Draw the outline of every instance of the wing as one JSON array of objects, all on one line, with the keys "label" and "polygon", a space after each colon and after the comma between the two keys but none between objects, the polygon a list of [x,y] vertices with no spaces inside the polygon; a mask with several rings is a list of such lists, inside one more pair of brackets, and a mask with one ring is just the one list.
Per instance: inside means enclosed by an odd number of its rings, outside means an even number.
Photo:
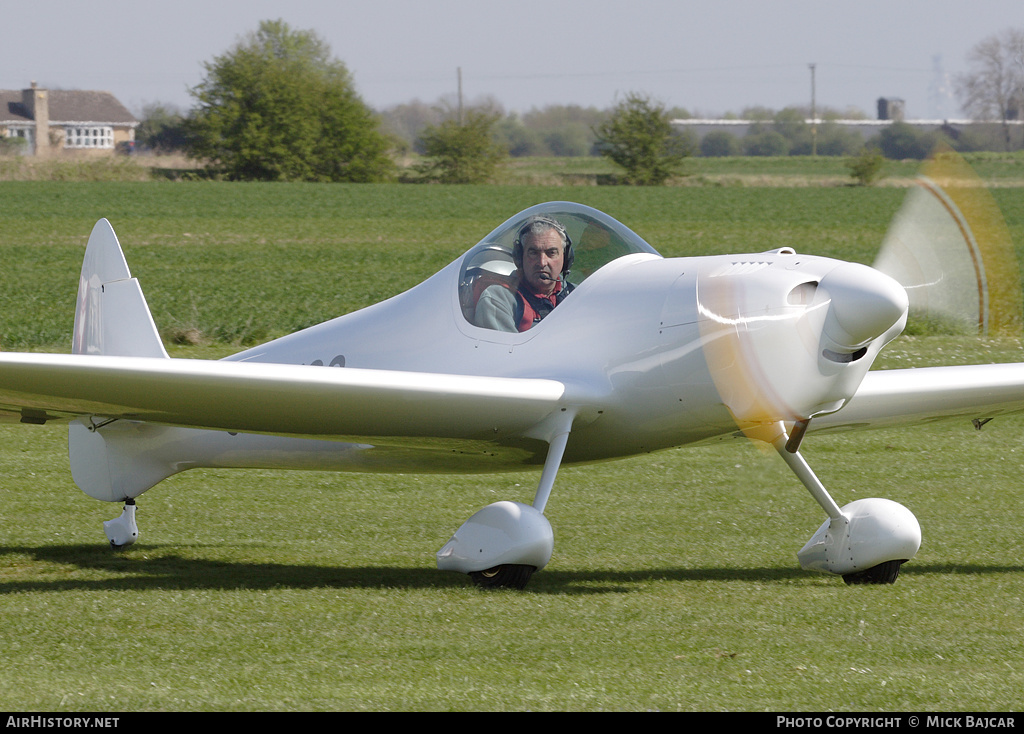
[{"label": "wing", "polygon": [[1009,413],[1024,411],[1024,364],[1017,363],[871,371],[866,376],[856,394],[845,407],[835,413],[811,420],[811,430],[890,427],[958,417],[982,420]]},{"label": "wing", "polygon": [[242,362],[25,353],[0,353],[0,411],[8,420],[35,423],[89,416],[233,431],[327,438],[363,436],[421,436],[493,440],[527,433],[558,409],[566,388],[557,380],[501,378]]}]

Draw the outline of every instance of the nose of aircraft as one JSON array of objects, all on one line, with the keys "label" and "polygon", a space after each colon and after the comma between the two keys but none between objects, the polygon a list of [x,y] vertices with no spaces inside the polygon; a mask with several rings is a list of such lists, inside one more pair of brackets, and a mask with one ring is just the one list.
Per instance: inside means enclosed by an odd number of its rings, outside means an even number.
[{"label": "nose of aircraft", "polygon": [[876,352],[872,346],[881,338],[892,337],[905,319],[909,302],[905,289],[895,280],[868,266],[812,258],[798,275],[817,277],[788,293],[790,308],[781,310],[777,319],[761,303],[779,303],[776,274],[769,267],[731,277],[712,275],[698,283],[699,308],[704,316],[699,320],[704,356],[721,403],[728,409],[740,429],[759,439],[777,429],[779,421],[801,420],[839,409],[854,395]]},{"label": "nose of aircraft", "polygon": [[904,318],[909,306],[908,296],[904,288],[896,280],[868,266],[848,263],[831,270],[819,283],[819,290],[824,290],[830,299],[829,309],[824,328],[824,334],[837,345],[851,350],[866,346],[870,342],[885,333]]}]

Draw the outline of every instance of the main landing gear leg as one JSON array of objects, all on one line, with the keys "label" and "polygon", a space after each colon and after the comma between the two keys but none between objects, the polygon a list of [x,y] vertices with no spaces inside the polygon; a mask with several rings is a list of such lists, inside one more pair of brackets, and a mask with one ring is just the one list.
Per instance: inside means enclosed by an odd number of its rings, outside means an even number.
[{"label": "main landing gear leg", "polygon": [[798,451],[800,438],[806,426],[806,422],[797,426],[798,437],[795,441],[783,434],[772,442],[775,448],[829,517],[797,554],[802,568],[840,575],[847,584],[890,584],[896,581],[901,565],[916,555],[921,543],[920,526],[912,513],[900,504],[888,500],[875,498],[863,499],[839,507]]},{"label": "main landing gear leg", "polygon": [[549,437],[549,449],[538,487],[532,505],[505,501],[492,504],[480,510],[462,525],[436,555],[439,569],[467,573],[478,586],[489,588],[507,587],[521,589],[525,587],[533,573],[547,565],[553,553],[553,533],[549,522],[543,514],[567,445],[572,419],[572,414],[565,414],[564,423]]}]

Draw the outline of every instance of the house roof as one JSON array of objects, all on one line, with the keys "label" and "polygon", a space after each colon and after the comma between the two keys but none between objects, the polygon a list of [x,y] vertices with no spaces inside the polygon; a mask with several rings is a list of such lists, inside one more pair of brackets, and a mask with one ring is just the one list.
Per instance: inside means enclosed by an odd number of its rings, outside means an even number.
[{"label": "house roof", "polygon": [[[137,126],[139,122],[111,93],[102,91],[62,90],[47,90],[48,95],[50,124],[56,125],[75,124],[103,124],[123,126]],[[23,102],[23,90],[0,90],[0,124],[27,123],[34,120]]]}]

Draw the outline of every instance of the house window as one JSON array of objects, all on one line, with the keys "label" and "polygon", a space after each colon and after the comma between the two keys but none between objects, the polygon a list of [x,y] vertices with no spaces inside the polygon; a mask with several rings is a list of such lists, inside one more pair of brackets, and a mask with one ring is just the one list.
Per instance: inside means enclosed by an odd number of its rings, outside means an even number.
[{"label": "house window", "polygon": [[15,127],[13,126],[6,129],[6,137],[14,137],[26,139],[29,146],[32,146],[34,142],[34,132],[33,128],[27,127]]},{"label": "house window", "polygon": [[66,129],[65,148],[114,148],[113,127],[95,126],[88,127],[70,127]]}]

